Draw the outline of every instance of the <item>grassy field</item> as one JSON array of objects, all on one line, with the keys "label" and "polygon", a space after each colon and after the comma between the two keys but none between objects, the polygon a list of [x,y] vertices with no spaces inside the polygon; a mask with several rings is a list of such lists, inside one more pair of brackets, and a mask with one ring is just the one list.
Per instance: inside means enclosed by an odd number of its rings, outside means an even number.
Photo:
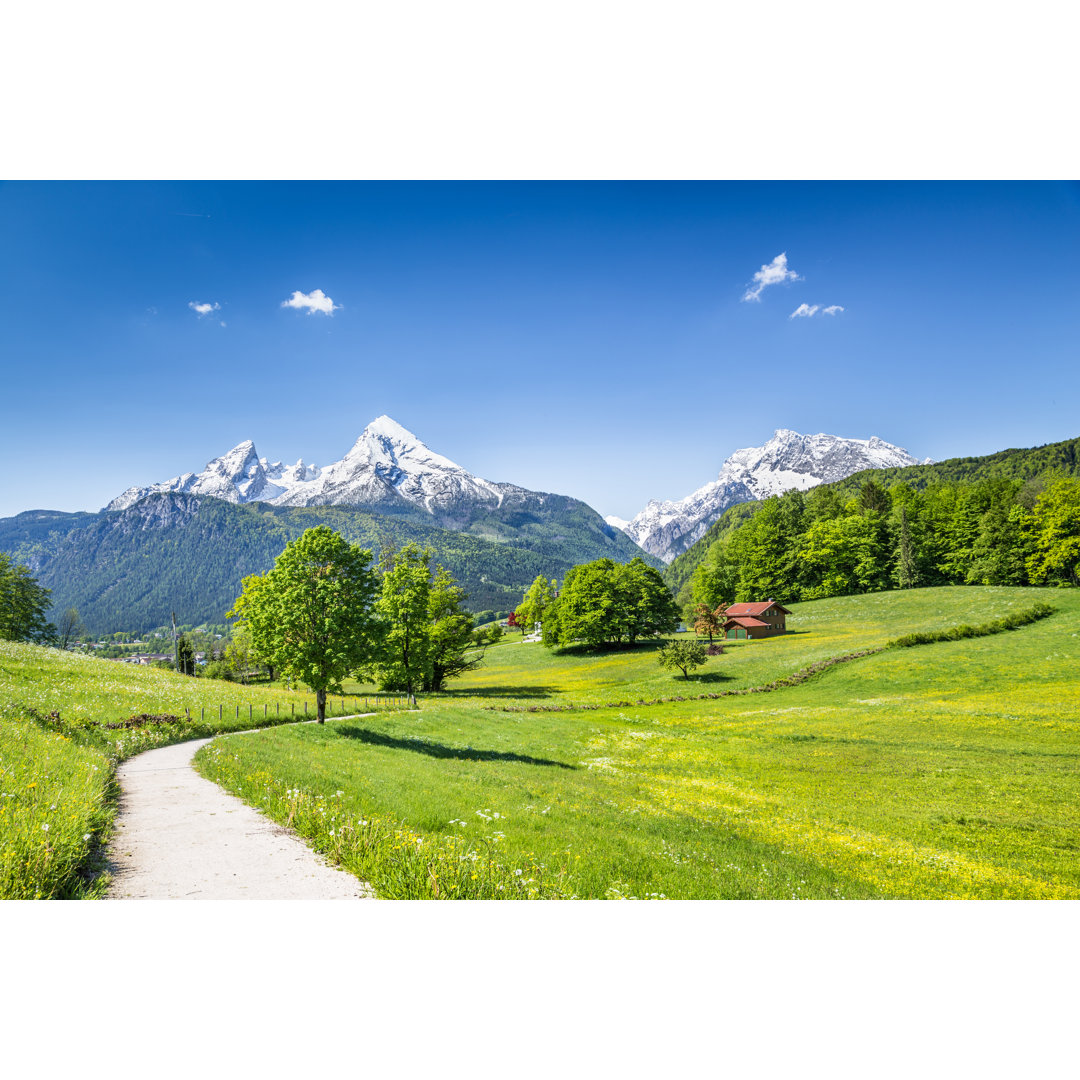
[{"label": "grassy field", "polygon": [[[658,670],[652,647],[599,656],[552,653],[536,645],[505,644],[489,650],[484,666],[448,694],[427,698],[421,711],[222,738],[199,753],[199,769],[292,827],[387,896],[537,896],[719,898],[992,897],[1079,897],[1080,593],[1029,589],[948,588],[835,599],[796,606],[785,638],[737,643],[689,682]],[[532,704],[587,705],[753,687],[828,657],[881,646],[903,634],[989,621],[1047,600],[1059,610],[1050,619],[996,636],[884,651],[828,670],[799,686],[761,695],[559,712],[500,711]]]},{"label": "grassy field", "polygon": [[[112,779],[116,763],[144,750],[178,741],[283,722],[304,714],[305,703],[313,717],[315,701],[310,694],[189,678],[164,671],[0,640],[0,898],[32,898],[100,895],[107,882],[100,874],[102,845],[114,815]],[[145,713],[179,716],[179,722],[109,729],[103,726]],[[334,711],[372,704],[333,699]]]},{"label": "grassy field", "polygon": [[[795,606],[785,636],[767,640],[725,642],[725,654],[711,659],[689,683],[659,668],[655,659],[658,643],[644,642],[634,649],[597,655],[586,651],[557,653],[538,644],[522,644],[515,634],[510,643],[489,648],[483,666],[454,683],[441,700],[462,701],[472,699],[493,705],[544,705],[591,704],[745,688],[766,684],[828,657],[884,646],[888,641],[912,632],[944,629],[966,622],[984,623],[1049,599],[1056,603],[1059,593],[1033,588],[948,587],[828,599]],[[348,689],[363,690],[358,683]]]}]

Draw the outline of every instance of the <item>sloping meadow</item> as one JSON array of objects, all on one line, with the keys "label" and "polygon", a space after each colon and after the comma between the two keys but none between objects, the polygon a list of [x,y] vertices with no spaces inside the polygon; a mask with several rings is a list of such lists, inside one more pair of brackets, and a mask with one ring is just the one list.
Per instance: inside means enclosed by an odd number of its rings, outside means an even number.
[{"label": "sloping meadow", "polygon": [[[1057,609],[1051,617],[990,636],[888,649],[827,669],[802,684],[765,693],[699,699],[719,684],[658,673],[650,652],[556,655],[530,645],[500,645],[456,693],[425,701],[420,712],[223,738],[197,757],[199,770],[308,837],[317,848],[370,881],[382,896],[547,896],[671,898],[1074,898],[1080,896],[1080,771],[1080,595],[1068,590],[948,588],[835,599],[796,606],[789,637],[742,644],[711,660],[703,675],[722,675],[724,690],[770,681],[830,655],[882,647],[899,636],[995,622],[1047,600]],[[528,711],[535,702],[570,705],[565,712]],[[676,694],[689,700],[637,704]]]}]

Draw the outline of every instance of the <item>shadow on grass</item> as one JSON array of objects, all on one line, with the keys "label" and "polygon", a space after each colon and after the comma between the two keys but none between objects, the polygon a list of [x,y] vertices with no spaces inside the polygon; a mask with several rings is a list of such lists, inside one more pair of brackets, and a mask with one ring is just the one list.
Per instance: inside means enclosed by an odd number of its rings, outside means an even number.
[{"label": "shadow on grass", "polygon": [[707,683],[711,684],[732,681],[735,677],[719,672],[710,672],[690,676],[687,680],[679,677],[678,682],[686,682]]},{"label": "shadow on grass", "polygon": [[474,688],[460,687],[443,690],[431,695],[429,699],[483,697],[546,698],[563,692],[559,687],[544,685],[516,686],[499,685],[492,687],[480,687]]},{"label": "shadow on grass", "polygon": [[333,729],[337,734],[372,745],[409,751],[440,759],[455,759],[465,761],[486,761],[519,763],[542,766],[550,766],[573,770],[578,767],[563,762],[514,753],[448,746],[444,744],[422,740],[397,738],[352,725],[338,725]]},{"label": "shadow on grass", "polygon": [[594,657],[607,654],[618,655],[655,652],[666,643],[666,639],[651,639],[637,642],[632,645],[604,645],[596,646],[584,644],[578,644],[559,646],[552,649],[553,654],[557,656],[569,656]]}]

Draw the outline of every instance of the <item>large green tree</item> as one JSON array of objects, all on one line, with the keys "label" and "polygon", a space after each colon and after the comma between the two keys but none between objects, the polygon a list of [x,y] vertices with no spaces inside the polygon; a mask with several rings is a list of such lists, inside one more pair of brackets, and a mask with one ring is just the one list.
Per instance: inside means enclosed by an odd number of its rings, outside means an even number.
[{"label": "large green tree", "polygon": [[447,679],[457,677],[479,666],[483,659],[483,651],[476,651],[473,639],[473,617],[464,608],[466,594],[445,568],[438,566],[430,587],[429,606],[431,653],[430,677],[424,683],[424,690],[442,690]]},{"label": "large green tree", "polygon": [[44,617],[51,604],[50,590],[39,585],[27,566],[16,563],[9,555],[0,553],[0,639],[34,642],[44,644],[55,641],[55,629]]},{"label": "large green tree", "polygon": [[432,679],[432,642],[430,609],[431,587],[430,549],[421,549],[416,543],[409,543],[396,552],[386,552],[379,566],[383,573],[381,591],[375,606],[384,624],[384,635],[375,668],[376,676],[382,689],[405,690],[412,696]]},{"label": "large green tree", "polygon": [[691,598],[694,614],[701,605],[712,611],[729,606],[734,602],[737,576],[736,568],[728,560],[723,546],[719,544],[695,570],[691,579]]},{"label": "large green tree", "polygon": [[578,640],[592,646],[634,644],[638,639],[674,631],[679,621],[679,611],[668,589],[657,571],[649,566],[639,557],[626,564],[618,564],[609,559],[603,559],[573,567],[566,575],[559,597],[547,609],[543,630],[544,644],[549,645],[569,644]]},{"label": "large green tree", "polygon": [[1034,513],[1034,550],[1027,560],[1032,583],[1080,586],[1080,481],[1074,478],[1060,478],[1049,482],[1036,502]]},{"label": "large green tree", "polygon": [[523,631],[535,628],[537,623],[542,623],[544,615],[556,595],[555,583],[542,575],[538,575],[525,593],[521,602],[515,610],[516,621]]},{"label": "large green tree", "polygon": [[379,585],[371,567],[372,553],[349,542],[325,525],[306,530],[298,539],[288,544],[266,575],[244,578],[243,591],[229,615],[240,620],[250,633],[253,652],[286,674],[298,678],[316,692],[318,723],[324,723],[327,692],[342,693],[341,680],[370,663],[378,642],[379,624],[372,609]]}]

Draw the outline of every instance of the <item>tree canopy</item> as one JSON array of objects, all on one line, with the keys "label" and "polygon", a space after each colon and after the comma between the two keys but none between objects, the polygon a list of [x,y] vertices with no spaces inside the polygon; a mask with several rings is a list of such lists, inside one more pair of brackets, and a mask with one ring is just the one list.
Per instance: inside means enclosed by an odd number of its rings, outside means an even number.
[{"label": "tree canopy", "polygon": [[526,591],[522,600],[515,610],[515,625],[523,630],[535,628],[537,623],[542,623],[545,612],[556,597],[555,582],[549,580],[542,575],[538,575]]},{"label": "tree canopy", "polygon": [[0,638],[9,640],[33,642],[43,644],[55,641],[55,629],[44,617],[51,604],[50,590],[39,585],[27,566],[17,563],[8,555],[0,553]]},{"label": "tree canopy", "polygon": [[424,685],[425,690],[438,691],[444,689],[445,681],[475,669],[483,660],[483,651],[474,651],[467,657],[466,652],[473,648],[473,617],[463,608],[468,597],[445,568],[438,566],[429,591],[429,610],[431,645],[431,673]]},{"label": "tree canopy", "polygon": [[388,551],[381,562],[382,586],[375,608],[383,623],[383,637],[376,664],[376,676],[383,689],[404,690],[413,695],[431,680],[432,672],[432,648],[429,610],[431,587],[430,548],[421,549],[416,543],[408,543],[399,551]]},{"label": "tree canopy", "polygon": [[431,551],[410,543],[397,552],[388,552],[380,566],[383,572],[381,593],[375,605],[383,624],[383,638],[374,668],[375,676],[381,688],[409,692],[443,690],[446,681],[477,667],[483,659],[482,651],[466,655],[476,644],[473,638],[473,618],[465,609],[466,593],[443,566],[431,567]]},{"label": "tree canopy", "polygon": [[371,566],[372,552],[350,543],[326,526],[309,529],[285,547],[268,573],[244,578],[243,591],[229,614],[249,630],[253,655],[310,686],[316,693],[318,722],[324,723],[326,692],[341,693],[341,681],[371,661],[377,644],[378,626],[372,607],[379,587]]},{"label": "tree canopy", "polygon": [[706,645],[699,640],[671,640],[666,642],[657,653],[657,661],[661,668],[668,669],[677,669],[682,671],[684,680],[689,678],[689,670],[706,664]]},{"label": "tree canopy", "polygon": [[918,490],[900,482],[887,489],[867,479],[852,497],[841,499],[838,485],[791,492],[738,508],[730,526],[703,556],[678,594],[684,604],[752,601],[774,596],[789,602],[918,586],[963,585],[1080,586],[1080,478],[1053,475],[1037,480],[994,476],[971,483],[936,483]]},{"label": "tree canopy", "polygon": [[604,646],[633,645],[638,639],[674,631],[679,621],[679,612],[659,573],[639,557],[626,564],[618,564],[609,559],[603,559],[573,567],[567,574],[558,598],[549,605],[543,627],[545,645],[560,645],[580,641],[595,647]]}]

